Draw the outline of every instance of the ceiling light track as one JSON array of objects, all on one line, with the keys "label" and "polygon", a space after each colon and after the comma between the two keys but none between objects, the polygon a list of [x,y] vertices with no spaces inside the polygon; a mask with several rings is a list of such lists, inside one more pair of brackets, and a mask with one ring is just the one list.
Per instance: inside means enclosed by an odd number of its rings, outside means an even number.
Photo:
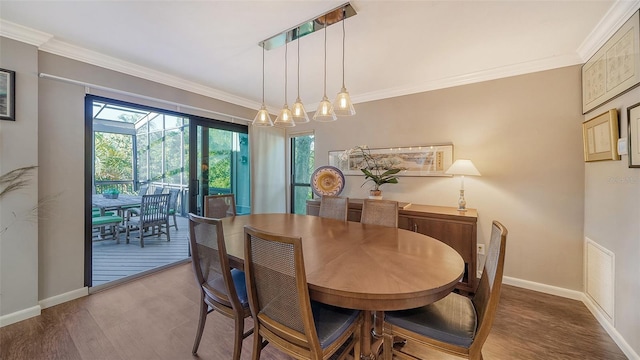
[{"label": "ceiling light track", "polygon": [[328,26],[341,22],[341,21],[357,14],[355,10],[350,3],[345,3],[327,12],[312,19],[306,21],[280,33],[264,40],[258,44],[268,50],[274,49],[285,44],[317,31],[324,30],[325,24]]}]

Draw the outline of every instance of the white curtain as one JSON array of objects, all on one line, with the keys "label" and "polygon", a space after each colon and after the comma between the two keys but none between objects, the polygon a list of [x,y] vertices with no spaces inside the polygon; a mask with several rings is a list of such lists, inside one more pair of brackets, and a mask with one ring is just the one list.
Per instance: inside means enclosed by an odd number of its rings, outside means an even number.
[{"label": "white curtain", "polygon": [[250,126],[249,131],[251,158],[252,200],[252,213],[286,213],[286,191],[287,187],[286,180],[286,158],[285,154],[286,144],[285,130],[280,128],[270,127],[256,127]]}]

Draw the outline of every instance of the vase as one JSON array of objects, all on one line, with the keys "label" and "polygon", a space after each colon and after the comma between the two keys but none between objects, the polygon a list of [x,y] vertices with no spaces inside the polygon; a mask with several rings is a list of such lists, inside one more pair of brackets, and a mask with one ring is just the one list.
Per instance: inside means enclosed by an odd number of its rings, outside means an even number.
[{"label": "vase", "polygon": [[382,198],[382,191],[380,190],[370,190],[369,200],[370,199],[374,199],[381,200]]}]

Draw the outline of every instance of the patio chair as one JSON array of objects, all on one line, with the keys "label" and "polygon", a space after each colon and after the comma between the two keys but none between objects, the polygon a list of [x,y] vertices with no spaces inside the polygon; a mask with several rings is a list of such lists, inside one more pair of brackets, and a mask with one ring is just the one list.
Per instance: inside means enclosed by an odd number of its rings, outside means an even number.
[{"label": "patio chair", "polygon": [[169,203],[169,215],[172,215],[173,219],[173,224],[172,226],[177,230],[178,230],[177,225],[176,215],[177,209],[177,202],[178,198],[181,193],[182,192],[178,189],[169,189],[169,196],[170,194]]},{"label": "patio chair", "polygon": [[132,212],[127,211],[126,230],[126,243],[129,243],[131,230],[136,229],[139,231],[140,246],[144,248],[144,231],[147,227],[152,229],[152,235],[155,234],[155,228],[158,227],[158,236],[165,232],[168,241],[170,241],[169,224],[169,194],[158,194],[156,195],[146,195],[142,196],[142,201],[139,216],[132,216]]},{"label": "patio chair", "polygon": [[147,194],[148,188],[149,186],[146,184],[140,186],[138,192],[138,196],[142,196]]},{"label": "patio chair", "polygon": [[234,194],[223,194],[221,195],[209,195],[204,197],[204,213],[205,217],[212,218],[222,218],[236,215],[236,209],[235,198]]},{"label": "patio chair", "polygon": [[164,192],[164,188],[162,187],[155,187],[154,190],[154,195],[161,194]]}]

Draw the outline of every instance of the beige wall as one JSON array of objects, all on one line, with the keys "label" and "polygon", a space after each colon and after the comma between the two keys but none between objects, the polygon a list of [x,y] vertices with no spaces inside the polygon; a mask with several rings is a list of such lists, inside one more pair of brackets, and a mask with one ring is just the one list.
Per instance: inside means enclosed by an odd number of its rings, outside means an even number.
[{"label": "beige wall", "polygon": [[[638,267],[638,188],[634,169],[627,169],[624,162],[602,162],[585,166],[582,157],[581,123],[586,117],[581,116],[580,67],[565,68],[356,105],[357,116],[332,123],[311,123],[296,127],[294,131],[314,131],[316,135],[316,166],[327,164],[327,151],[365,144],[374,147],[420,145],[450,142],[454,144],[454,158],[471,158],[483,176],[478,178],[468,178],[465,184],[468,206],[479,210],[479,242],[488,242],[491,220],[498,219],[509,228],[506,276],[576,291],[583,290],[583,233],[616,253],[616,327],[638,353],[639,323],[634,304],[639,296]],[[0,170],[37,161],[40,165],[39,183],[40,199],[53,198],[53,212],[38,223],[39,251],[35,247],[33,225],[20,225],[16,230],[20,237],[33,240],[19,243],[27,248],[11,248],[7,253],[6,238],[2,239],[2,274],[3,306],[0,315],[33,306],[35,299],[46,299],[83,287],[83,224],[77,217],[83,201],[76,193],[83,185],[84,170],[83,107],[84,87],[36,77],[38,71],[251,119],[255,111],[46,53],[29,46],[2,39],[2,66],[18,68],[31,83],[22,85],[18,111],[33,115],[14,124],[1,124]],[[459,180],[446,177],[402,177],[399,184],[383,186],[385,198],[428,204],[455,206],[458,194]],[[361,188],[362,177],[348,176],[344,196],[365,197],[368,187]],[[23,296],[12,293],[8,309],[5,288],[7,283],[27,288]],[[619,99],[627,107],[638,94],[638,90]],[[7,258],[19,254],[14,268],[7,270]],[[623,184],[609,182],[611,176],[633,180]],[[9,156],[7,148],[20,150],[20,157]],[[0,223],[4,224],[7,209],[3,205]],[[8,272],[19,275],[8,281]],[[5,56],[8,47],[17,51]],[[269,211],[268,207],[255,206],[263,211]],[[115,95],[124,100],[132,100],[123,95]],[[279,178],[285,169],[277,168]],[[168,109],[166,104],[151,104]]]},{"label": "beige wall", "polygon": [[[450,142],[454,144],[454,158],[471,158],[483,177],[466,177],[465,182],[467,206],[479,211],[478,242],[488,242],[492,219],[500,220],[509,230],[505,275],[517,278],[568,289],[582,291],[582,249],[584,164],[582,158],[580,79],[580,68],[575,66],[559,69],[356,105],[357,115],[352,118],[342,118],[332,123],[311,123],[296,127],[296,131],[313,127],[316,137],[316,165],[327,164],[327,151],[366,144],[372,147],[407,146]],[[460,179],[444,177],[401,177],[398,185],[388,184],[382,187],[385,198],[417,203],[450,206],[456,206]],[[361,187],[363,176],[347,176],[344,196],[364,197],[369,186]]]},{"label": "beige wall", "polygon": [[[584,235],[615,254],[614,313],[615,328],[620,332],[637,354],[640,354],[640,311],[638,311],[638,301],[640,292],[640,169],[628,167],[628,155],[623,155],[620,161],[610,161],[590,162],[585,165],[585,218]],[[590,119],[610,109],[617,109],[620,122],[620,132],[625,139],[627,135],[627,107],[640,102],[640,87],[584,115],[584,120]]]},{"label": "beige wall", "polygon": [[[59,210],[51,218],[42,218],[40,222],[40,266],[39,299],[46,299],[84,287],[84,231],[82,217],[85,168],[84,163],[84,107],[85,87],[56,80],[40,78],[40,131],[39,136],[41,169],[39,178],[47,180],[40,183],[41,197],[53,196],[56,200],[56,206]],[[115,89],[158,99],[223,113],[241,118],[253,117],[253,110],[225,103],[220,101],[108,70],[44,52],[39,52],[38,70],[43,73]],[[176,111],[176,106],[156,101],[132,98],[131,96],[103,90],[88,89],[90,93],[103,95],[117,99],[137,102]],[[192,109],[183,109],[184,113],[195,113]],[[211,114],[199,113],[206,116]]]},{"label": "beige wall", "polygon": [[[12,192],[0,201],[0,317],[22,311],[27,315],[39,314],[38,297],[38,220],[33,210],[37,208],[38,196],[38,171],[36,171],[26,187]],[[38,165],[38,89],[37,66],[37,49],[33,46],[2,37],[0,37],[0,68],[16,71],[16,121],[0,121],[0,175],[21,167]]]}]

